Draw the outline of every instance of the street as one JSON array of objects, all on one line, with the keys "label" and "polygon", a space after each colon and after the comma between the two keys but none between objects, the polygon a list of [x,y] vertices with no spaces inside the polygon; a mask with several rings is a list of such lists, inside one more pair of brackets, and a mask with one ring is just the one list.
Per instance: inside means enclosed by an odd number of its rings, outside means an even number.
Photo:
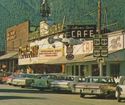
[{"label": "street", "polygon": [[96,104],[103,105],[124,105],[125,103],[125,101],[123,101],[119,103],[118,103],[116,99],[97,99],[96,97],[92,96],[93,97],[88,96],[85,98],[81,98],[80,99],[79,94],[70,94],[47,92],[41,92],[37,90],[33,89],[28,89],[24,88],[16,87],[5,85],[0,84],[0,105],[98,105]]}]

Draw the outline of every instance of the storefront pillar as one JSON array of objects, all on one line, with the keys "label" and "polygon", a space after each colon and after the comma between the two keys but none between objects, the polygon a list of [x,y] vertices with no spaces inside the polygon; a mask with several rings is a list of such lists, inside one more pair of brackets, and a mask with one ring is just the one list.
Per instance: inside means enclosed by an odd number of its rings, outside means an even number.
[{"label": "storefront pillar", "polygon": [[65,71],[65,64],[60,65],[62,66],[62,73],[66,72]]}]

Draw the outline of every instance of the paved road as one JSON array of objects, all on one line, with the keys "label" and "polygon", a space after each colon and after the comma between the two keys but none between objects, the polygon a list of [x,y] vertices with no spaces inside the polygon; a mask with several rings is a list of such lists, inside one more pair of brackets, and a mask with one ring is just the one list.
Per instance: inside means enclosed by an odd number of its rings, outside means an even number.
[{"label": "paved road", "polygon": [[120,103],[119,103],[114,99],[97,99],[96,97],[92,97],[88,96],[87,98],[80,98],[78,94],[64,94],[60,93],[44,92],[39,92],[38,90],[32,89],[24,89],[17,87],[10,86],[6,85],[0,85],[0,105],[125,105],[125,101],[123,101]]}]

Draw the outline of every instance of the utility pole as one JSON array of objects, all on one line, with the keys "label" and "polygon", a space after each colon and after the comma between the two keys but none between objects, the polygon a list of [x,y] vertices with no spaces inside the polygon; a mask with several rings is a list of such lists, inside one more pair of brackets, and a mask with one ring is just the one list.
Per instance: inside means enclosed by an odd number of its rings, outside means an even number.
[{"label": "utility pole", "polygon": [[101,34],[101,0],[98,0],[98,34]]},{"label": "utility pole", "polygon": [[108,32],[107,31],[107,8],[105,6],[104,17],[104,33]]},{"label": "utility pole", "polygon": [[[101,0],[98,0],[98,35],[101,35]],[[101,60],[99,63],[99,75],[102,76],[103,74],[102,69],[102,65],[103,67]]]}]

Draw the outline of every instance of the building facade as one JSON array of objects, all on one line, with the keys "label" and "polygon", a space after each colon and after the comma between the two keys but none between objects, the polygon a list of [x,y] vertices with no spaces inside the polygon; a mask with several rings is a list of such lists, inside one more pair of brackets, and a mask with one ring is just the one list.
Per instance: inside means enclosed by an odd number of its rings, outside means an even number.
[{"label": "building facade", "polygon": [[0,57],[0,61],[1,69],[3,69],[3,66],[4,64],[5,66],[4,70],[5,69],[7,70],[5,71],[13,72],[18,69],[18,51],[20,46],[26,46],[28,43],[29,25],[29,22],[27,21],[22,23],[8,28],[6,34],[6,51],[5,55],[1,56]]},{"label": "building facade", "polygon": [[[29,50],[22,52],[20,52],[19,59],[18,58],[19,64],[20,65],[30,65],[35,71],[48,72],[61,72],[70,75],[90,76],[91,75],[95,76],[99,75],[99,62],[98,62],[96,57],[93,57],[93,42],[92,38],[89,40],[85,40],[78,44],[74,45],[73,46],[73,51],[74,59],[70,60],[66,59],[67,51],[70,49],[67,49],[67,47],[65,43],[59,40],[60,38],[63,39],[66,33],[59,33],[55,34],[57,31],[58,33],[58,27],[54,26],[47,26],[47,24],[41,22],[41,24],[40,33],[39,32],[38,31],[37,35],[33,35],[32,40],[34,37],[34,40],[30,41],[29,48]],[[124,30],[121,30],[113,32],[104,34],[108,36],[108,57],[105,57],[102,66],[103,75],[105,76],[107,75],[112,76],[116,76],[125,75],[124,68],[125,59],[124,57],[125,41],[125,37]],[[54,43],[49,43],[48,39],[49,39],[50,36],[53,36],[54,40]],[[41,31],[44,31],[44,36],[43,34],[39,34],[43,32]],[[25,52],[26,56],[24,57],[23,55]],[[52,28],[52,27],[56,27],[57,28]],[[43,24],[45,24],[45,28],[44,26]],[[55,29],[57,30],[52,30]]]}]

